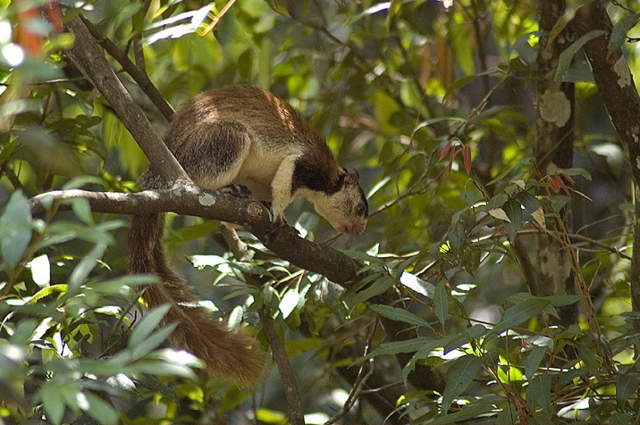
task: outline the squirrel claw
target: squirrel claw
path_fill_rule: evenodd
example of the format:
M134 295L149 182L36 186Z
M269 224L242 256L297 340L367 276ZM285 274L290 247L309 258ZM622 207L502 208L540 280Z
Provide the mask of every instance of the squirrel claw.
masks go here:
M269 227L269 231L265 234L264 238L267 243L273 240L279 231L284 227L288 225L286 221L282 216L274 218Z

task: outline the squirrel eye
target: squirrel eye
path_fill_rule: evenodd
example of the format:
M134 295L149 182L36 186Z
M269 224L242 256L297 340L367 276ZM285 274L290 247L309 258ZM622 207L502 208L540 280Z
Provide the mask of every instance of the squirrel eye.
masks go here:
M355 211L358 216L364 216L366 213L366 208L364 204L359 204L358 206L357 204Z

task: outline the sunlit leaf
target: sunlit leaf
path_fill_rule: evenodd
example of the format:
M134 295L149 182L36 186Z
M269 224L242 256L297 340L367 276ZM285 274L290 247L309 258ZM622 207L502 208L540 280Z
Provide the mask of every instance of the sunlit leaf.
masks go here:
M155 308L147 312L140 321L138 321L134 327L128 342L128 346L134 349L145 341L155 330L168 312L171 306L166 304Z
M33 281L40 287L47 287L50 283L51 275L51 267L50 263L49 258L46 254L42 254L29 262L29 268L30 268Z
M433 298L435 289L435 286L431 283L419 278L413 274L407 272L403 272L400 277L400 283L405 286L422 295L428 298Z

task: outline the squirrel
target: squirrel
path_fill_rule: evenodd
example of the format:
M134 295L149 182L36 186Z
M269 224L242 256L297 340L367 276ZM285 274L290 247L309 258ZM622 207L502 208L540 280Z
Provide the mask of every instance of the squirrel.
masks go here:
M293 198L304 197L313 203L317 212L338 231L353 234L361 234L367 225L368 203L360 185L357 171L350 172L339 166L323 138L293 107L269 91L249 85L235 85L212 90L195 96L177 111L166 130L164 142L194 182L203 188L217 190L229 185L246 185L254 199L271 203L272 225L284 225L284 210ZM243 329L230 330L226 323L214 320L202 307L196 307L198 300L185 282L169 265L163 247L164 214L134 214L129 233L129 274L145 273L157 275L162 282L148 286L143 295L150 309L167 302L172 305L163 323L179 322L170 339L171 345L189 350L203 361L208 372L229 382L241 385L253 385L261 378L265 354L259 343ZM160 189L167 186L152 165L137 181L143 189Z

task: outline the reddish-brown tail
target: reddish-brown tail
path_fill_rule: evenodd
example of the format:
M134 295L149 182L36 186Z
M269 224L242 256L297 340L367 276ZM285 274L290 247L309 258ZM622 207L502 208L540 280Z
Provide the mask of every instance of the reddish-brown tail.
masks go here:
M198 300L186 284L168 264L162 244L164 221L164 214L141 214L133 216L129 236L129 272L133 274L145 273L158 275L163 283L152 285L145 290L144 297L150 308L167 303L173 305L164 319L164 323L179 322L170 339L173 346L186 349L201 359L209 372L227 381L241 385L253 385L261 378L264 365L265 354L258 342L243 329L230 330L224 322L216 321L202 307L196 307Z

